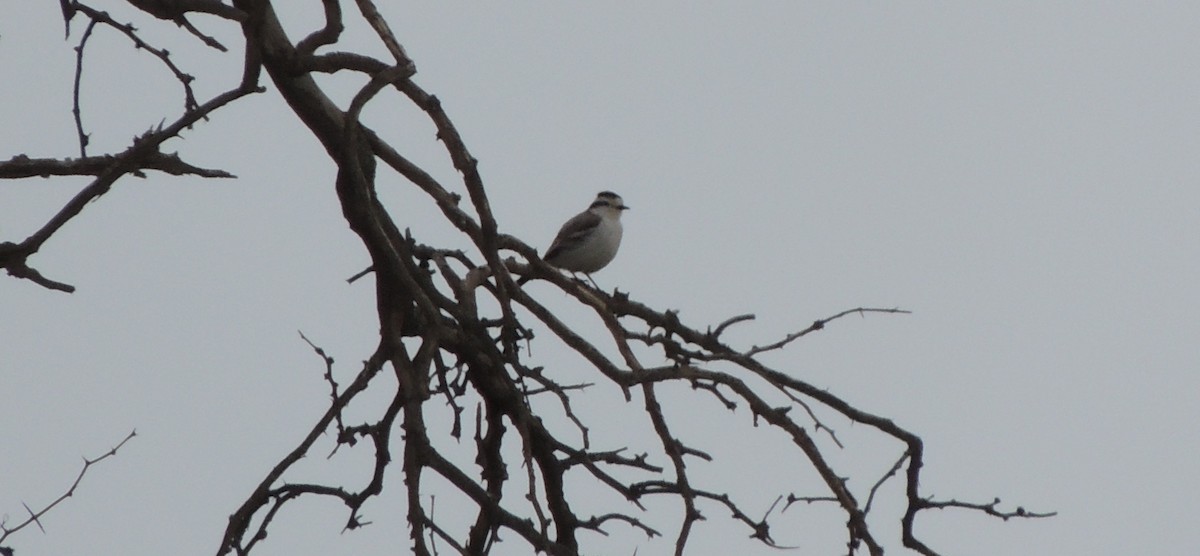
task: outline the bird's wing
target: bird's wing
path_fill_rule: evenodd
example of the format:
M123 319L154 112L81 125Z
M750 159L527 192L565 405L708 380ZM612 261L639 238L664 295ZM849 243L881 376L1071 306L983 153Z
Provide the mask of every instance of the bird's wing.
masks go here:
M564 249L576 244L584 238L601 223L601 217L589 211L584 211L567 221L562 227L548 249L543 259L550 260L557 256Z

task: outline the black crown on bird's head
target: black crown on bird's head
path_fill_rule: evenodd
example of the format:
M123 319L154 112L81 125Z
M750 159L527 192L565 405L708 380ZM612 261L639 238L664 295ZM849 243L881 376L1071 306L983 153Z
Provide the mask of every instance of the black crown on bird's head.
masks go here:
M619 210L626 210L630 207L625 206L621 197L615 193L610 191L601 191L589 208L603 207L607 206Z

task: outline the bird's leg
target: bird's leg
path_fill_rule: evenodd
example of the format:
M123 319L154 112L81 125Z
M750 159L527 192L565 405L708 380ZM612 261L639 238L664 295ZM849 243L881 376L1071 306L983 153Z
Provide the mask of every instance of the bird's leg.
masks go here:
M599 286L598 285L594 280L589 273L584 273L588 280L596 290L600 290Z

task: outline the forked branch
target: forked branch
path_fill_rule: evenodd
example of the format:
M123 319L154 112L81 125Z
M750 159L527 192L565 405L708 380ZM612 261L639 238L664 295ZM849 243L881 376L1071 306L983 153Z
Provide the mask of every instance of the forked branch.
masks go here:
M258 90L259 69L266 70L279 94L322 146L338 177L331 183L344 217L370 259L368 270L354 276L351 287L373 287L379 334L373 351L351 375L339 379L332 355L302 336L319 357L330 400L301 442L281 458L230 517L216 553L246 555L259 546L283 510L302 499L334 500L346 509L343 531L370 525L367 502L383 495L390 473L400 474L412 553L488 554L504 534L534 551L557 555L592 553L596 539L622 527L651 539L666 535L676 555L685 554L697 529L723 517L764 547L781 548L798 544L774 527L798 501L836 506L848 553L877 555L897 543L927 555L937 554L915 535L915 516L929 509L965 509L1004 519L1048 517L1054 513L1001 509L1000 504L934 500L920 490L924 448L921 438L893 420L858 407L788 369L769 366L759 356L798 346L802 339L849 315L902 314L904 309L860 307L833 314L774 341L745 348L728 345L723 333L754 318L747 313L707 326L684 323L677 311L655 309L624 292L602 292L551 267L527 244L500 230L474 157L439 99L417 84L414 65L373 0L355 0L360 19L349 21L340 0L321 0L325 18L293 44L268 0L234 0L227 14L207 0L137 0L133 5L198 33L183 16L197 12L220 15L219 24L238 25L245 39L238 85L202 104L194 101L191 76L177 67L167 51L145 43L133 27L78 2L63 3L65 18L81 13L90 19L85 35L113 28L161 61L185 88L184 113L169 126L152 129L119 154L54 160L17 157L0 164L0 177L88 175L93 180L39 230L21 243L0 244L0 268L48 287L70 288L43 277L26 263L57 231L123 177L153 172L230 178L226 172L198 167L161 152L161 145L224 105ZM768 431L801 462L803 471L782 478L773 503L760 502L710 481L695 470L731 457L690 437L678 414L692 411L696 400L716 400L721 407L705 416ZM459 183L445 184L375 133L368 105L386 102L410 103L430 119ZM379 198L379 186L403 179L426 197L408 209L438 212L459 236L446 242L470 247L452 250L420 242ZM834 431L841 424L851 424L894 443L902 456L879 463L883 475L854 478L828 454L849 449ZM296 464L319 449L331 465L351 450L365 450L373 463L359 481L288 481ZM368 25L386 49L389 62L358 52L336 51L347 24ZM346 107L334 102L313 75L334 72L361 85ZM876 503L889 479L903 482L904 515L879 515ZM533 348L576 354L574 375L533 355ZM597 416L580 395L597 391L625 398ZM616 504L584 513L578 490L615 496ZM434 501L449 495L471 506L470 513L435 512ZM671 499L679 517L664 517L648 510L647 499ZM781 486L802 475L811 479L811 494L797 496ZM548 295L575 303L583 312L555 312L545 301ZM879 522L900 523L900 539L886 537ZM640 429L612 430L616 411ZM88 135L77 118L80 149L86 153ZM386 400L386 407L370 406L365 399ZM84 38L77 58L82 76ZM516 277L538 280L522 287ZM605 438L630 438L623 446Z

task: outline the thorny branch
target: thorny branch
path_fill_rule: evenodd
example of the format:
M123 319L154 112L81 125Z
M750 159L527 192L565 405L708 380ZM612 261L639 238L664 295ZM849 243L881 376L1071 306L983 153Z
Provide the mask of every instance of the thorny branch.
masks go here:
M45 532L41 522L42 518L54 508L73 495L92 466L116 455L119 450L129 441L137 435L135 429L107 452L93 459L84 458L84 463L74 481L65 492L39 510L33 510L26 504L22 504L30 517L10 528L5 522L0 522L0 553L12 555L12 548L5 547L4 542L13 534L32 524L36 524L38 528Z
M931 499L919 490L924 452L922 439L889 419L858 408L834 394L765 364L757 356L784 348L846 316L908 312L897 308L856 308L831 315L771 343L742 348L725 343L724 332L755 317L744 313L702 330L684 323L676 311L654 309L621 292L599 291L548 266L531 246L503 232L493 214L477 163L438 98L415 82L416 67L372 0L354 0L361 20L346 21L341 0L321 0L325 20L297 43L291 42L268 0L130 0L135 7L208 40L186 20L189 13L217 14L223 25L238 25L246 41L237 86L201 104L194 99L191 76L178 68L169 53L140 39L135 28L83 3L62 1L65 21L80 13L90 20L77 51L75 116L81 154L89 142L78 109L87 37L96 29L113 28L159 60L184 88L184 113L171 125L150 130L120 154L37 160L20 155L0 164L0 178L80 175L95 179L34 234L19 244L0 244L0 267L49 288L70 291L71 287L45 278L25 263L56 232L119 179L153 170L175 175L231 177L226 171L200 168L160 151L160 145L225 105L258 90L259 69L265 69L284 100L324 148L338 172L334 184L345 219L370 256L370 267L349 281L361 288L373 276L380 333L374 350L351 379L338 382L333 356L301 334L320 358L331 401L302 441L276 464L230 517L216 553L247 555L265 539L277 516L293 501L316 497L338 501L347 509L344 531L366 526L364 503L381 495L389 472L402 474L412 553L436 554L439 546L463 554L488 554L504 533L514 534L534 551L563 556L586 552L593 536L621 524L650 538L663 536L663 518L647 511L646 497L676 500L683 516L672 530L674 553L683 554L707 514L726 515L763 546L780 547L770 526L795 502L833 504L844 514L847 552L877 555L897 539L880 539L874 526L880 520L900 521L900 544L925 555L937 554L915 535L915 518L922 510L958 508L1002 518L1049 517L1052 513L1000 509L1000 502L978 503ZM765 509L703 481L690 471L728 455L700 448L671 415L689 396L715 398L732 419L749 413L753 425L776 431L819 479L813 496L781 495ZM430 119L462 183L446 186L383 140L361 116L369 102L410 102ZM428 196L429 204L472 244L471 252L426 246L402 229L376 195L380 163ZM825 454L844 447L830 422L846 422L869 428L901 445L903 455L865 491L857 490ZM323 442L332 443L329 460L343 449L368 450L375 461L362 486L285 480L293 466ZM597 445L591 433L607 424L582 406L579 392L611 389L633 403L607 410L635 412L654 447ZM514 280L514 275L534 278L585 307L606 333L592 338L578 332L580 323L560 316ZM586 361L586 379L564 379L563 369L539 367L530 352L536 331ZM394 63L356 52L332 51L348 25L365 25L378 36ZM347 107L339 107L313 79L314 72L359 76L362 86ZM627 504L586 516L569 485L583 481L614 494ZM882 485L894 477L904 482L904 516L881 516L870 513ZM474 515L435 515L433 500L449 494L474 505ZM387 395L388 405L364 418L348 412L368 390ZM463 427L471 427L472 459L460 462L453 449L463 439Z
M0 268L5 268L9 275L30 280L44 287L70 293L75 287L45 277L26 262L49 239L93 201L109 191L118 180L126 175L144 176L145 170L158 170L177 175L192 174L207 177L233 177L228 172L205 169L182 162L177 155L162 154L159 147L211 113L236 100L261 90L257 84L258 72L256 58L248 52L240 81L235 87L216 95L202 104L197 104L190 85L193 78L176 67L165 50L154 48L139 37L132 25L118 23L107 14L79 2L71 2L64 12L68 18L79 12L92 19L85 33L90 33L97 22L117 29L131 39L138 48L151 52L169 68L185 88L185 112L165 128L161 123L134 139L131 145L121 153L77 159L34 159L20 155L0 164L0 178L13 178L56 175L94 176L94 180L81 190L41 228L20 243L0 242ZM79 123L79 143L81 152L86 152L88 137ZM78 61L77 78L82 71L83 50L86 44L86 37L78 47ZM78 102L74 108L78 123ZM76 94L78 98L79 83L76 79Z
M0 179L13 179L35 177L66 176L98 176L114 165L120 162L115 155L108 155L69 159L38 158L34 159L21 155L17 155L7 161L0 162ZM198 167L181 160L177 154L166 154L156 151L143 155L137 168L128 173L138 177L146 177L145 171L151 170L177 176L191 175L208 178L232 178L237 177L224 170Z

